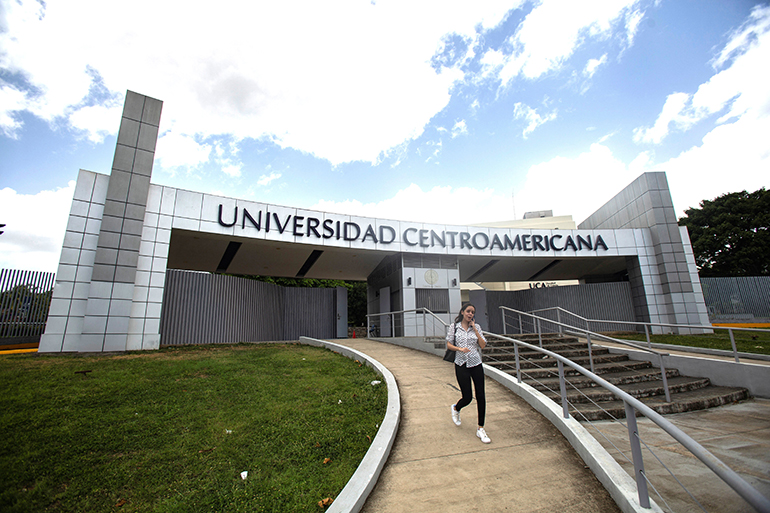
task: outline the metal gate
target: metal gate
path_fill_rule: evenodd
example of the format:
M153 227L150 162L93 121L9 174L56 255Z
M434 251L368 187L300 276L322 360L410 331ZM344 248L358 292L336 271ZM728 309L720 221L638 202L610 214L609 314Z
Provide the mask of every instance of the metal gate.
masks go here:
M0 273L0 347L6 349L28 347L36 347L45 328L54 284L55 273L4 269Z

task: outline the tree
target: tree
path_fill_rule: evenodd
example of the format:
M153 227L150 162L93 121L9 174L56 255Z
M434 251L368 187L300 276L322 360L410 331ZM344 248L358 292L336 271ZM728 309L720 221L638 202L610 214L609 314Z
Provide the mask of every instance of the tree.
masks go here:
M726 194L711 200L700 201L700 208L692 208L685 211L686 216L679 219L679 225L688 227L696 262L700 276L761 276L770 274L770 193L763 188L751 193L745 191Z

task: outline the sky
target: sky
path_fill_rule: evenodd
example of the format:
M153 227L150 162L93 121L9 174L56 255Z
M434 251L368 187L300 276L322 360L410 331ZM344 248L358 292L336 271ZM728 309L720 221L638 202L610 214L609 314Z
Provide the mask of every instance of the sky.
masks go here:
M0 0L0 225L0 268L56 271L78 169L109 174L127 89L164 101L152 180L155 184L293 207L390 219L461 225L519 219L528 211L547 210L582 221L643 172L666 171L677 214L723 194L769 186L770 171L770 4L739 0L453 1L383 0L297 1L191 0Z

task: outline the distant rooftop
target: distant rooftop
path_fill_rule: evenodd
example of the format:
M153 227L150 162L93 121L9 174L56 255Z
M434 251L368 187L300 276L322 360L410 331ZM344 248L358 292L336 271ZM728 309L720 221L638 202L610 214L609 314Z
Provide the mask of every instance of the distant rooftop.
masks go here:
M519 220L513 220L485 223L477 223L472 226L486 227L503 228L534 229L532 228L549 229L562 229L567 230L578 229L571 215L559 216L553 216L550 209L545 211L529 212L525 213L524 218Z

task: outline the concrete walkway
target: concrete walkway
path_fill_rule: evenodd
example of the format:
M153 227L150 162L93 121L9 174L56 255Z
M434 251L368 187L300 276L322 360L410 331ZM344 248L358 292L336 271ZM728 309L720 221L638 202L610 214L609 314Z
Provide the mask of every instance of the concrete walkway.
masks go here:
M492 440L491 444L483 444L475 435L477 422L475 401L462 411L463 425L457 428L451 420L450 406L460 398L452 365L430 354L385 343L362 339L348 339L343 343L376 359L391 371L398 382L402 404L400 428L385 468L363 508L363 513L476 511L543 512L611 512L619 511L609 494L555 427L519 397L491 379L485 381L487 400L486 430Z
M765 496L770 498L770 399L753 399L737 404L666 416L665 418L683 431L722 461ZM642 439L709 512L732 513L749 513L755 510L703 464L654 423L646 418L639 418L637 424ZM702 511L670 475L667 470L646 451L644 451L645 470L650 480L665 498L672 511L684 513ZM585 426L627 472L633 472L627 429L617 422L604 421ZM651 497L665 510L665 503L650 490Z

